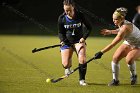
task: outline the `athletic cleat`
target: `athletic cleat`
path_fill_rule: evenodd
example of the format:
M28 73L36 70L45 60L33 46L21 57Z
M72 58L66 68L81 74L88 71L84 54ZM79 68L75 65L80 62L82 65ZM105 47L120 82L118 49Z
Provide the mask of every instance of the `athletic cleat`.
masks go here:
M131 75L131 85L133 85L137 84L137 75L133 75L132 77Z
M79 82L81 86L86 86L88 84L84 81L86 80L80 80Z
M66 68L68 69L65 69L65 76L69 77L68 76L72 73L71 72L70 68Z
M119 80L116 81L114 78L108 85L109 86L118 86L119 84Z

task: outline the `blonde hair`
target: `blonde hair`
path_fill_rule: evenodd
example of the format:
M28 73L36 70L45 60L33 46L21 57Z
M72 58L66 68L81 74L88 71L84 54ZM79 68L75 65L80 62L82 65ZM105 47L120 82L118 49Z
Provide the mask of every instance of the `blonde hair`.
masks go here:
M119 17L124 18L125 18L126 15L128 10L125 8L123 7L119 7L121 8L117 8L113 14Z

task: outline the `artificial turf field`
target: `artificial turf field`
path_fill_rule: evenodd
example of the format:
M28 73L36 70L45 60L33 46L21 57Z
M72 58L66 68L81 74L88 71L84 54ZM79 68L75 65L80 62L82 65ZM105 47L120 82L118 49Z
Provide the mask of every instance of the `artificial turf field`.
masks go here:
M102 57L103 58L96 61L92 61L92 62L88 64L86 79L88 86L80 86L78 80L79 75L78 74L78 70L69 77L57 83L47 83L44 81L48 78L57 78L63 75L64 74L64 70L61 64L61 60L59 48L57 48L49 49L45 51L41 51L37 53L33 54L31 50L36 47L37 48L57 44L59 43L59 39L57 37L47 36L29 36L7 35L0 35L0 93L140 93L140 85L139 81L138 84L134 86L130 86L130 75L126 64L124 60L123 59L120 63L121 66L120 71L120 86L114 87L108 87L107 85L112 79L111 66L110 61L111 63L112 56L115 50L118 46L114 47L115 48L108 52ZM97 52L105 46L110 43L113 38L101 37L103 38L95 37L89 37L87 40L87 59L91 58ZM73 64L72 68L78 67L78 63L77 58L75 53L73 56ZM137 61L137 72L138 76L140 76L140 61ZM140 80L140 77L137 78ZM122 43L118 44L119 45Z

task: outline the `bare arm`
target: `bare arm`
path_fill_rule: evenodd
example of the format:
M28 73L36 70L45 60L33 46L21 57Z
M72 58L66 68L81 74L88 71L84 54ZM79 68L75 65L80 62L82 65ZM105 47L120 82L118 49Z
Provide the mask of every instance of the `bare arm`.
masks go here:
M125 26L123 26L120 30L117 35L112 42L103 49L102 48L101 52L104 53L108 51L114 47L116 45L123 39L126 34L127 30L127 27Z
M101 34L104 35L109 35L114 34L118 34L118 29L113 30L103 29L102 31L101 29Z
M110 30L111 32L111 34L118 34L119 30L118 32L118 29L114 30Z

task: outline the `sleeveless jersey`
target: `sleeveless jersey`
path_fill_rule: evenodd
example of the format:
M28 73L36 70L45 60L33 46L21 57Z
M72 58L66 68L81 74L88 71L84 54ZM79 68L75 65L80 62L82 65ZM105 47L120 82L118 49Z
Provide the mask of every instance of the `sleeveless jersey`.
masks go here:
M133 28L132 30L133 30L130 34L126 35L124 39L131 45L136 47L140 47L140 31L135 25L130 22L126 20L125 19L124 24L132 24Z

